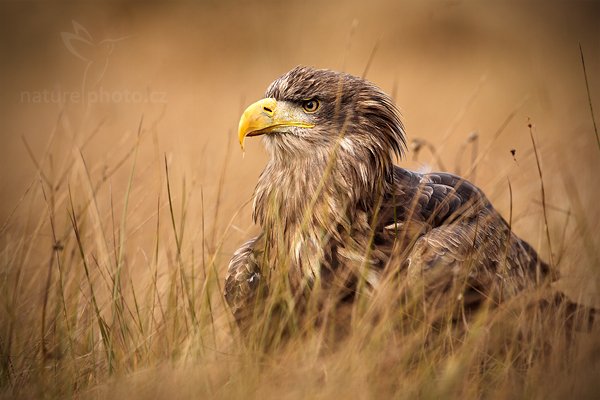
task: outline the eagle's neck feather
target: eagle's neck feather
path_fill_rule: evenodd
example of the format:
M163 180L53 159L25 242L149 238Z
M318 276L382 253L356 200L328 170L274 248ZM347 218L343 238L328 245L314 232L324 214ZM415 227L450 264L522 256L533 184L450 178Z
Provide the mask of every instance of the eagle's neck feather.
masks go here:
M358 230L368 230L372 207L388 186L387 176L392 165L376 165L367 154L357 154L355 149L347 141L333 151L316 151L309 157L272 157L260 177L255 191L254 208L254 220L261 225L266 241L270 248L265 249L272 260L269 265L288 264L289 271L296 274L302 279L312 280L319 276L321 267L337 246L347 246L346 240Z

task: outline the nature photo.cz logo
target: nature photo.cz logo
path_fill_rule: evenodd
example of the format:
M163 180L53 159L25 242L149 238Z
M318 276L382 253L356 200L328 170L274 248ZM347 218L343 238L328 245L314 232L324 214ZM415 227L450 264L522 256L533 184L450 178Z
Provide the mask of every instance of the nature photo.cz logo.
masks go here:
M130 104L149 103L166 103L166 93L161 91L145 91L124 89L120 90L107 90L101 84L108 69L112 54L119 43L131 37L127 36L96 40L83 25L73 20L73 32L61 32L60 36L65 47L69 52L83 63L83 68L80 89L73 91L62 90L58 88L30 91L22 91L20 97L21 103L45 104L50 103L64 104L69 103L77 104L112 103L126 103Z

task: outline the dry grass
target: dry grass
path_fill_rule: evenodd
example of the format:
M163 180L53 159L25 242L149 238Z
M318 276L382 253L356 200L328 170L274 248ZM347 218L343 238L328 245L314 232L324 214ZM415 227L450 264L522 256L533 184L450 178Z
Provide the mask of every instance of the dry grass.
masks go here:
M274 23L282 37L265 50L262 43L247 43L248 32L232 30L220 38L210 34L223 14L234 26L246 26L248 9L198 10L187 20L187 7L166 15L162 9L133 13L131 46L115 53L104 83L119 90L121 81L143 85L156 79L154 46L165 61L164 79L156 84L170 93L170 113L151 108L137 124L139 108L104 106L97 113L120 121L85 119L89 110L62 107L45 145L40 146L48 125L32 124L31 104L10 108L23 132L24 152L7 155L7 163L33 165L35 177L7 195L0 225L0 397L5 398L442 398L597 398L600 391L600 323L573 331L565 326L565 306L543 307L549 288L522 295L496 308L485 308L465 325L454 323L456 302L441 299L433 309L399 282L389 282L373 297L364 296L349 313L348 333L339 341L329 325L312 323L321 314L309 313L305 320L297 320L285 285L276 290L248 336L242 338L221 296L223 276L233 249L253 234L247 198L253 183L230 173L247 167L244 178L259 170L239 164L232 133L224 153L210 153L216 144L207 142L226 130L203 113L203 121L184 118L216 104L228 106L211 118L233 122L240 93L255 93L289 62L334 66L337 46L348 36L337 28L364 11L362 1L345 13L332 6L323 8L322 25L306 32L311 44L332 33L327 28L336 25L334 39L320 43L321 49L297 46L297 31L313 13L312 8L293 8L297 19L282 18L276 6L249 24L250 33L272 35ZM518 40L503 39L508 28L498 28L495 7L480 15L478 5L466 11L448 6L447 14L408 8L407 24L398 24L398 12L392 5L351 31L365 43L353 44L352 54L369 54L374 42L363 38L368 30L378 31L380 26L396 27L366 61L343 60L353 72L370 70L402 93L399 103L415 97L409 112L409 138L417 138L412 156L423 162L409 164L457 172L481 185L513 227L564 273L560 286L593 303L600 280L597 196L598 137L587 117L593 113L595 53L585 54L587 64L574 64L582 87L576 88L569 57L551 58L548 54L568 55L564 31L548 31L527 12L499 10ZM595 22L587 8L565 13L533 7L549 25L578 27L579 12ZM286 62L260 64L261 75L253 76L240 61L270 50ZM69 74L79 86L81 65L69 59L48 74L68 82ZM27 90L34 65L46 65L40 50L9 89ZM522 36L542 49L532 57L530 74L511 75L529 55L520 45ZM70 27L70 20L51 28L57 44L49 56L66 53L57 35ZM174 149L179 137L200 162L191 162ZM201 75L193 89L181 89L177 76ZM526 119L531 111L542 127L528 129ZM440 106L449 99L465 105L458 111ZM540 105L517 100L525 93L533 93ZM127 72L132 64L144 71L143 80ZM205 89L210 97L184 98L191 92ZM488 64L485 55L490 43L499 44ZM235 76L245 76L248 86L239 90ZM212 82L217 71L227 77L227 90L223 81ZM448 127L443 137L435 137L438 123ZM472 81L492 65L496 66L475 85ZM481 112L486 117L465 121L464 116ZM23 177L5 169L12 182ZM217 63L205 64L211 50ZM429 81L452 82L441 88ZM464 96L463 89L475 87L472 95ZM439 116L428 117L431 108L439 110ZM470 123L480 129L469 136ZM440 74L465 69L462 75ZM578 101L560 103L561 96ZM122 11L104 16L110 21ZM456 53L446 51L456 41Z
M349 313L348 332L341 337L329 324L313 322L324 318L316 307L300 320L294 312L294 302L285 283L267 299L267 311L257 317L255 326L242 339L222 298L222 279L229 257L220 250L234 219L207 233L203 188L198 199L184 178L179 186L165 156L161 179L166 190L145 194L143 202L153 198L157 208L134 227L132 217L141 204L132 204L133 194L145 188L135 187L139 142L153 130L140 122L131 147L113 169L88 165L81 151L73 151L60 174L40 168L39 175L17 206L23 208L27 199L43 199L43 207L30 206L27 213L35 235L43 231L50 232L49 244L31 241L8 221L3 225L0 354L2 395L7 398L63 398L69 396L111 398L249 398L413 397L532 398L593 397L600 389L596 378L600 372L600 339L598 323L589 328L566 329L564 304L555 308L540 306L550 296L547 288L515 298L500 307L485 308L468 322L456 321L456 302L444 297L435 303L427 302L395 280L387 283L373 296L362 296ZM129 166L129 177L120 198L114 198L111 186L105 184L117 165ZM563 236L561 241L590 243L593 226L583 226ZM137 248L128 245L129 237L141 229L153 239L151 244ZM47 259L47 270L30 269L30 259L41 256ZM227 163L223 166L214 198L220 199ZM473 173L478 158L477 147L472 147L470 169ZM36 164L42 166L56 149L50 148ZM225 219L216 204L211 222ZM477 141L469 136L460 152ZM533 148L544 190L537 148ZM189 216L192 208L200 212L200 219ZM586 249L597 261L597 248ZM102 177L94 179L95 171L104 169ZM587 221L584 215L575 215L577 221ZM545 235L551 241L546 218ZM135 252L143 253L141 266ZM325 319L334 319L335 309ZM428 144L435 155L438 149ZM574 205L575 214L583 212ZM542 195L544 213L547 207Z

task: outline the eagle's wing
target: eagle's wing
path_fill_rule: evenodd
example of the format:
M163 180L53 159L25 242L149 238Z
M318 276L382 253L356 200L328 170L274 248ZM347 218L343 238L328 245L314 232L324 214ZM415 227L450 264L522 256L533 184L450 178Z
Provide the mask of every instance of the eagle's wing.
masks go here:
M401 242L393 252L402 254L402 262L407 268L408 280L413 283L420 281L426 282L432 290L440 290L456 283L465 285L465 289L482 296L475 295L473 301L479 301L484 297L491 295L505 296L514 294L530 284L536 283L549 272L548 266L542 262L531 247L512 233L507 223L492 206L481 190L469 182L453 175L444 173L420 174L397 168L395 172L395 185L392 193L388 195L382 210L383 231L394 238L396 243Z
M225 298L232 311L233 314L239 324L243 324L243 320L251 315L253 303L262 279L262 274L254 253L254 247L259 237L255 237L242 245L234 254L229 264L225 280L224 293Z

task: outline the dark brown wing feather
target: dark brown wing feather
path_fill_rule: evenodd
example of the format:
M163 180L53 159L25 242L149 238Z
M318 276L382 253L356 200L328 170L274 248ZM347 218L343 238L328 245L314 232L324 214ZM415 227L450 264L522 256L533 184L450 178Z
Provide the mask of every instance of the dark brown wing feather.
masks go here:
M384 234L391 235L397 245L394 251L402 253L401 258L408 271L408 278L413 284L424 278L435 291L459 281L463 282L483 297L488 296L503 297L510 296L548 276L550 269L530 246L512 233L507 223L488 201L483 192L469 182L451 174L442 173L420 174L396 168L394 189L383 204L381 222Z

